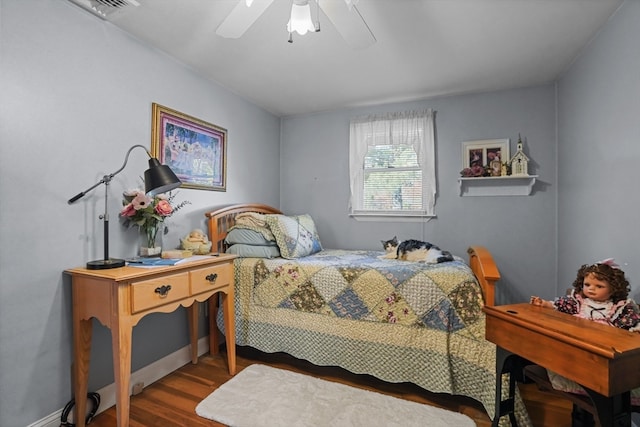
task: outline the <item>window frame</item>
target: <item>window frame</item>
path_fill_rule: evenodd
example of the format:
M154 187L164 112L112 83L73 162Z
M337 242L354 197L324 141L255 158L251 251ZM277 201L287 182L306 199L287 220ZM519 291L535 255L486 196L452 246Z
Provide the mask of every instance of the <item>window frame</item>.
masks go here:
M350 166L350 187L349 216L353 217L358 220L395 221L421 221L435 217L435 197L436 193L434 111L428 110L397 113L353 119L350 124L349 162ZM388 210L364 209L364 182L366 174L376 170L383 171L387 168L365 168L365 159L371 146L381 145L412 145L418 157L418 167L422 172L422 209L398 209ZM401 169L416 170L413 166ZM402 168L390 168L396 171Z

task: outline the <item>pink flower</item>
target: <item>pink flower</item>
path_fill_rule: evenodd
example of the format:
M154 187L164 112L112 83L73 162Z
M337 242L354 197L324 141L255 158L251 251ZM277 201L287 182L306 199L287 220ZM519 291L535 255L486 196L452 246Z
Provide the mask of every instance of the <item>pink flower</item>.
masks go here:
M485 170L482 166L478 165L475 165L471 167L471 176L477 177L482 176L484 175L485 171Z
M473 166L466 168L465 168L460 172L461 176L466 177L479 177L485 175L485 169L484 167L477 164L474 164Z
M162 216L169 216L173 212L173 208L169 202L165 199L159 200L155 208L156 213L157 213Z
M172 215L190 202L184 201L174 206L172 202L174 196L162 194L151 197L146 195L142 190L135 189L129 190L124 193L123 207L119 215L123 220L123 225L130 227L135 226L144 231L151 232L157 230L159 226L164 220Z
M144 194L141 190L137 189L131 189L124 192L123 195L126 202L131 203L134 198L139 195L144 195Z
M120 213L121 216L126 217L131 217L135 215L136 211L132 203L128 203L128 204L124 206Z
M151 198L143 194L137 194L131 202L135 210L141 210L147 208L153 201Z
M465 168L460 172L461 176L466 177L472 177L473 175L473 174L470 168Z

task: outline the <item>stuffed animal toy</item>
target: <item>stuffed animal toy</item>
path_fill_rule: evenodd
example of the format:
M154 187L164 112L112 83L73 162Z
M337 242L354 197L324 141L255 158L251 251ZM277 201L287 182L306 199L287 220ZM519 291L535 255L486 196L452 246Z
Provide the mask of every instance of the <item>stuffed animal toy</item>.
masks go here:
M181 240L182 249L191 251L195 254L202 255L210 253L211 248L212 244L208 239L201 229L193 229L186 237Z

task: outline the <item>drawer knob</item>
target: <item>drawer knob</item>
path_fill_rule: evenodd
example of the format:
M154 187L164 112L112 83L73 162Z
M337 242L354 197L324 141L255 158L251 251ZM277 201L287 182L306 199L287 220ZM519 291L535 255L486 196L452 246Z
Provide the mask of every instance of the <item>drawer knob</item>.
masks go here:
M167 297L169 292L171 289L171 285L164 285L155 289L155 293L157 293L159 294L161 298L163 298Z
M218 274L217 273L213 273L206 276L205 279L213 284L215 283L218 276Z

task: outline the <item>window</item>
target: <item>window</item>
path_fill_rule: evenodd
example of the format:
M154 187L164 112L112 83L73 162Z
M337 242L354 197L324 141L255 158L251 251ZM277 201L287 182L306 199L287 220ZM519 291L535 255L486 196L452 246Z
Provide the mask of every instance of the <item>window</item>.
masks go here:
M362 118L352 120L350 126L350 173L351 187L350 214L354 216L426 217L434 216L435 194L435 175L433 111L431 109L421 112L410 112Z

